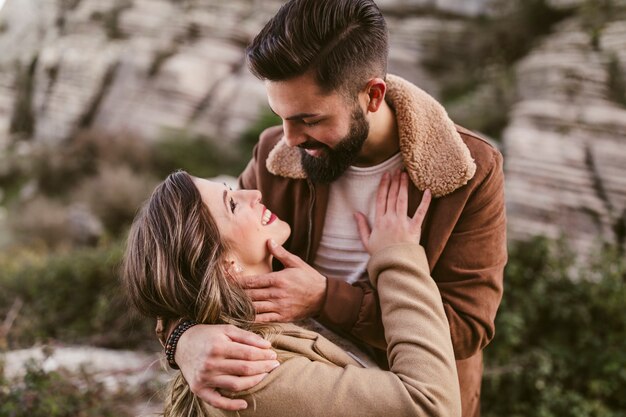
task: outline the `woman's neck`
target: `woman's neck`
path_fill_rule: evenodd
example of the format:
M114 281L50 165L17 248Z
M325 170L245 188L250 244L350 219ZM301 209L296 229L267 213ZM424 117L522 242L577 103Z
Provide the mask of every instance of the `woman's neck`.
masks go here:
M243 265L243 275L248 276L266 274L272 272L272 261L273 257L271 256L263 261L257 264L251 265Z

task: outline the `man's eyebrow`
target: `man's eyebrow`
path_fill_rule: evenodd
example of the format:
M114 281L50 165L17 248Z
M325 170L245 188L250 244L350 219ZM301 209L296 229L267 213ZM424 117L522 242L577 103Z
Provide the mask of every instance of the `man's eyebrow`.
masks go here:
M290 121L294 120L298 120L306 118L310 118L319 116L319 114L315 113L299 113L285 118L284 120L290 120ZM270 107L270 109L274 114L278 116L278 114Z

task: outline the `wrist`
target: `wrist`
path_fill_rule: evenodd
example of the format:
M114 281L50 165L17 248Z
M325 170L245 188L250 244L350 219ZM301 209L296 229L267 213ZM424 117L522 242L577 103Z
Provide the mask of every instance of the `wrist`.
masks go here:
M175 360L178 344L180 340L184 333L192 327L198 324L198 323L192 320L185 320L176 326L168 338L165 347L165 356L169 366L173 369L180 369Z
M318 293L317 301L315 305L313 314L316 316L320 315L323 309L324 305L326 301L328 290L328 278L320 274L321 279L321 289Z

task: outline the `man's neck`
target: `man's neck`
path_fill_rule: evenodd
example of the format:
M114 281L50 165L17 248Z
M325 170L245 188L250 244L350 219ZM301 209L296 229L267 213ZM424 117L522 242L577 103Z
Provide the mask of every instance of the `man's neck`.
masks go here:
M377 112L370 113L370 130L366 141L354 165L361 167L373 166L381 163L397 153L399 150L399 139L397 122L394 112L386 102L383 102Z

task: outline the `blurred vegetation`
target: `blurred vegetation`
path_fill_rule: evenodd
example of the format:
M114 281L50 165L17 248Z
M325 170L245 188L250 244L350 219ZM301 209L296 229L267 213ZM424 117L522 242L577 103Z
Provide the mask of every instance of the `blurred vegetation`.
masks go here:
M59 253L30 250L0 254L0 285L3 290L0 294L0 317L5 317L16 299L21 299L23 305L5 341L9 348L27 347L53 339L73 344L87 344L104 347L119 348L155 348L157 345L153 330L154 323L133 314L120 287L118 270L124 246L118 241L92 248L85 248Z
M137 401L142 387L135 387L131 390L121 389L113 393L105 389L102 383L95 381L86 370L78 373L71 373L65 370L53 371L44 371L41 361L32 361L27 364L24 377L17 381L5 379L0 362L0 415L14 417L130 417L134 415L129 405L132 401Z
M52 340L118 348L153 348L157 345L152 322L133 315L121 291L117 269L122 257L126 232L139 207L148 196L158 180L176 169L184 169L197 176L210 177L224 174L237 175L245 166L261 131L280 120L268 111L243 135L237 146L219 146L209 138L182 131L167 131L153 143L131 135L108 135L93 131L80 131L63 146L49 146L23 141L14 144L0 160L0 188L4 191L1 203L8 207L8 222L15 240L0 253L0 317L6 317L17 299L23 304L8 333L3 335L0 327L0 347L19 348Z
M158 181L177 169L184 169L198 177L214 177L220 175L236 176L245 168L261 130L279 123L280 119L267 110L235 143L223 144L208 137L182 130L166 130L154 141L150 142L131 134L112 135L92 130L82 130L62 145L49 145L21 140L12 144L0 157L0 205L6 206L8 213L8 224L17 245L44 245L51 249L96 245L101 238L116 240L122 237L142 202L147 198Z
M149 195L157 181L176 169L185 169L194 175L209 177L224 174L237 175L245 166L261 131L280 121L270 113L263 113L258 122L245 132L237 146L218 146L210 138L181 131L168 131L152 143L131 135L110 135L88 130L79 132L62 146L48 146L23 140L15 143L0 158L0 203L8 208L8 219L15 238L0 255L0 350L21 348L57 341L67 344L87 344L101 347L161 350L153 331L155 322L138 316L128 303L119 283L119 267L123 254L126 231L140 205ZM5 379L0 362L0 415L19 417L133 416L128 404L152 396L158 387L142 387L110 393L86 371L75 374L64 371L45 372L40 361L28 364L25 377L17 381Z
M563 243L539 238L513 245L505 275L505 293L496 321L497 335L485 352L485 370L482 393L483 415L487 417L527 417L626 417L626 346L626 260L619 251L609 247L602 249L591 258L587 266L580 267L580 263Z

